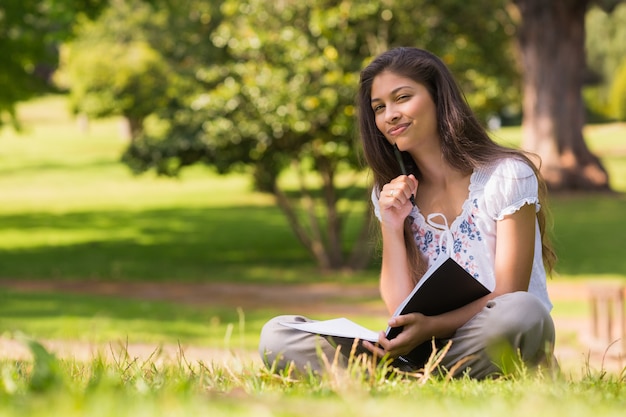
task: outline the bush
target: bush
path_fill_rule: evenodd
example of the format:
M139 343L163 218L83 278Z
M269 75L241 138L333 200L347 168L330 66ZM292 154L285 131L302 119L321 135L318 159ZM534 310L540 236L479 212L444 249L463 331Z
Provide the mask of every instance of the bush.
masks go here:
M612 83L609 99L609 108L612 116L621 121L626 121L626 58L620 66L619 66Z

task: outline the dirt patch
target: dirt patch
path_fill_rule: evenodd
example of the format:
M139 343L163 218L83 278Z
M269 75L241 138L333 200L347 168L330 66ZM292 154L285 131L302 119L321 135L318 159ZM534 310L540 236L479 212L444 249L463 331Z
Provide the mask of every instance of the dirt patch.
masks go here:
M353 284L329 283L307 284L249 284L227 283L119 282L52 281L34 280L21 281L9 280L0 280L0 287L14 290L32 292L57 292L111 296L145 300L159 300L194 305L238 306L247 309L271 308L278 310L296 310L305 314L318 312L335 313L349 312L353 314L360 313L386 313L376 284ZM550 297L554 300L586 300L588 296L587 283L549 282Z
M332 314L385 314L385 309L379 296L378 289L375 285L345 285L334 283L283 285L258 284L214 283L198 283L94 282L54 281L5 281L0 281L0 286L12 290L35 292L59 292L75 294L86 294L125 297L134 299L167 301L191 305L202 305L240 307L245 310L266 308L309 314L322 312Z

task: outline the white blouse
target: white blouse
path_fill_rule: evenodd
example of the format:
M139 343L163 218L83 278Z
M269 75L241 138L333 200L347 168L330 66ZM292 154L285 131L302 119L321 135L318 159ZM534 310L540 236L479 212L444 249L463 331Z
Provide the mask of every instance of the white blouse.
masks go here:
M524 161L513 158L504 158L489 165L478 168L471 174L468 198L463 205L461 213L450 225L442 214L434 213L425 218L416 206L410 214L414 221L412 226L417 246L427 258L430 266L435 262L440 253L447 253L479 281L492 291L495 287L495 265L496 231L497 222L527 204L535 204L536 212L540 210L537 179L532 169ZM530 282L528 291L538 297L550 311L552 306L546 287L546 274L542 258L542 246L538 223L535 220L535 233L534 256ZM381 220L378 198L380 191L375 188L371 194L376 217Z

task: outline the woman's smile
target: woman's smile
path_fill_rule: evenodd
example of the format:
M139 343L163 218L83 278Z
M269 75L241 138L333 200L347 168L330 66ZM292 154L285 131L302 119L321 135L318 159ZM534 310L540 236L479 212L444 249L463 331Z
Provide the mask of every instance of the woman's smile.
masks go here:
M379 130L387 139L390 143L395 144L402 136L402 143L397 144L401 150L407 150L421 142L434 140L438 142L436 108L429 92L424 85L416 82L411 79L390 71L384 71L374 78L371 90L371 107L374 113L376 125Z
M402 134L409 128L410 124L411 123L404 123L393 126L387 130L387 134L390 136L398 136Z

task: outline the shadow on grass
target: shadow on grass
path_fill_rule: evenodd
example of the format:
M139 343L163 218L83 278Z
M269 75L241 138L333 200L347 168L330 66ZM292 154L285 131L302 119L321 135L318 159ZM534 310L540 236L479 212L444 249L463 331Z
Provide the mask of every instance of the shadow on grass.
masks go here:
M279 209L275 207L243 207L164 209L136 211L126 208L122 211L94 211L57 214L47 212L0 215L0 279L144 280L165 281L309 282L337 278L320 276L312 259L292 233ZM550 202L555 223L555 245L559 259L556 272L574 277L578 275L626 275L626 258L623 247L623 239L626 234L626 196L554 196ZM355 237L358 222L354 218L348 230L348 237ZM376 264L366 271L375 280Z
M0 290L0 314L3 332L21 332L33 337L68 339L100 342L117 341L124 342L127 337L130 342L196 343L216 346L224 343L224 336L229 332L228 328L234 326L233 337L240 337L239 323L241 319L236 308L209 306L188 306L177 303L123 299L115 297L53 293L38 293ZM244 331L248 344L255 345L259 331L270 313L261 310L244 312Z
M556 196L551 199L550 204L554 221L554 243L559 259L557 265L557 272L573 276L580 275L619 275L626 276L626 253L624 249L624 237L626 237L626 195L618 195L614 196L589 194L585 195Z
M0 279L62 279L228 281L264 281L297 280L305 270L315 275L315 264L291 232L281 212L276 207L229 207L217 208L165 209L138 211L95 211L60 214L43 212L20 215L7 215L0 217L0 233L19 234L20 244L5 243L0 251Z

